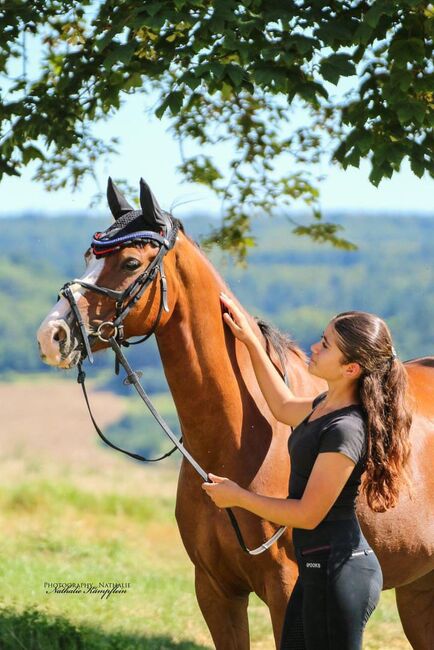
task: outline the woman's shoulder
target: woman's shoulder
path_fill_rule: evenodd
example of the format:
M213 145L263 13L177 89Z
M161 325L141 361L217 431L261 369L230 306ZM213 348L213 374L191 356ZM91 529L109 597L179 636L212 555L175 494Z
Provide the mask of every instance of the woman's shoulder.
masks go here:
M335 451L343 453L348 456L356 463L363 458L366 450L366 435L367 431L366 422L361 405L352 405L343 411L330 414L331 416L322 428L320 440L320 452Z
M335 412L331 412L328 421L325 426L326 429L336 428L361 431L365 432L366 428L366 417L362 405L355 404L344 408L345 409L340 409Z

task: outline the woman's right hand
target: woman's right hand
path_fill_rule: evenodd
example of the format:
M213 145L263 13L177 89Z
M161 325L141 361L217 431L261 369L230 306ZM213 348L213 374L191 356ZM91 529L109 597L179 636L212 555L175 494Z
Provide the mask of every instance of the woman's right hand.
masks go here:
M235 303L221 291L220 295L220 299L222 303L228 311L223 313L223 319L229 327L236 338L237 338L246 344L255 341L256 337L254 332L245 315Z

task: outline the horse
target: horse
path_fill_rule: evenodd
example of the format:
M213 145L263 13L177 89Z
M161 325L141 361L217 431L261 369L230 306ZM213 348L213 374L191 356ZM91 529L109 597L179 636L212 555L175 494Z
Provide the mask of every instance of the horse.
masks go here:
M141 179L140 212L134 210L109 178L107 196L115 227L133 213L141 228L164 239L164 228L177 225L176 237L164 253L164 283L154 274L140 296L138 292L122 322L124 340L154 332L167 381L175 403L185 447L205 470L229 477L245 488L266 495L283 498L287 496L290 466L287 444L291 429L274 419L259 388L246 347L235 339L224 322L218 294L222 291L239 302L199 246L185 232L181 223L162 210L147 184ZM250 647L248 617L248 596L253 591L269 608L276 647L279 647L285 610L298 574L290 528L264 554L250 555L241 548L224 510L218 509L200 489L201 479L184 458L180 468L176 499L175 515L183 544L194 567L196 598L217 650L246 650ZM434 527L433 523L434 471L434 356L405 361L414 408L411 441L410 467L412 490L402 489L397 507L383 513L371 512L362 493L357 500L357 513L363 532L379 559L384 577L383 589L395 588L398 611L406 635L414 650L432 650L434 644ZM113 296L120 296L155 260L164 245L154 239L142 241L109 239L99 232L86 254L87 267L84 276L70 285L93 352L106 348L114 318ZM42 359L48 364L66 369L74 367L83 356L84 348L70 302L63 294L42 323L37 333ZM261 343L282 375L286 372L294 394L313 398L327 387L325 381L308 373L308 357L294 340L279 334L273 327L264 327L245 311ZM260 544L276 531L276 526L236 507L235 512L247 544ZM100 240L107 239L104 255L97 253ZM106 287L109 293L94 291L93 287ZM276 350L280 347L285 352L283 362ZM112 240L117 245L106 249ZM106 335L98 337L103 327Z

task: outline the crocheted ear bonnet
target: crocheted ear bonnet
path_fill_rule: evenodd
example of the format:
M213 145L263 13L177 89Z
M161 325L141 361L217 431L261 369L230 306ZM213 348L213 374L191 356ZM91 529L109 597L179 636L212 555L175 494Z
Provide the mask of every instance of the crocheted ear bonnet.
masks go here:
M123 247L139 241L161 241L166 237L171 226L170 214L162 210L148 185L144 180L140 178L140 200L141 210L134 210L113 182L109 176L107 190L107 197L110 209L115 220L113 224L104 231L96 232L92 238L91 247L93 252L96 257L104 256Z

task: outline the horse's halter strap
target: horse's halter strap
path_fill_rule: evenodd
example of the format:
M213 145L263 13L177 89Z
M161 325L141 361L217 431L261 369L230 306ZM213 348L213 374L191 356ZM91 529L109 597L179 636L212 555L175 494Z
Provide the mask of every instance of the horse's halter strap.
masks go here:
M78 365L78 375L77 380L81 385L88 410L96 431L103 441L112 448L140 461L153 462L163 459L178 449L204 481L210 482L207 472L195 460L181 442L182 438L178 441L175 435L157 411L139 381L140 373L133 370L120 347L129 343L124 340L123 321L131 309L154 279L159 272L161 283L161 296L159 312L151 330L138 343L150 337L158 325L163 307L168 313L167 294L167 285L163 267L163 257L175 244L178 227L174 224L167 239L160 237L152 237L153 233L149 233L149 241L157 241L160 246L159 252L143 273L123 292L113 290L80 280L75 280L64 285L60 292L68 301L78 325L83 344L82 357ZM116 357L116 373L121 364L127 373L124 383L133 385L137 392L167 436L171 439L175 446L172 450L159 458L149 459L118 447L105 437L95 421L90 405L85 386L85 373L82 369L81 362L87 356L92 364L93 360L89 338L76 301L70 286L74 283L114 300L116 304L116 315L113 321L102 322L95 334L90 334L111 345ZM242 550L251 555L257 555L267 550L286 531L286 526L280 527L272 537L255 549L247 548L237 521L231 508L225 508ZM111 335L104 337L103 328L111 328ZM282 367L287 381L283 357L281 359Z

